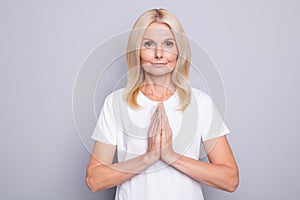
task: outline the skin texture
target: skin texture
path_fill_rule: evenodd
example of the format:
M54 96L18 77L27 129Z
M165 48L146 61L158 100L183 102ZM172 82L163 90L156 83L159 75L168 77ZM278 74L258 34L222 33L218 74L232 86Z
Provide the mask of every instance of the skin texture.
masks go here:
M219 189L231 192L235 191L239 182L238 168L226 137L225 135L216 139L210 140L204 142L204 147L208 155L209 163L197 160L181 155L174 151L172 144L172 131L163 103L159 103L152 117L148 132L148 144L147 151L143 154L127 161L113 164L112 163L116 148L116 146L107 144L100 142L95 142L94 150L87 168L86 184L92 192L94 192L118 185L130 179L136 175L142 172L158 160L160 159L179 171L197 181ZM145 72L145 81L141 88L141 92L150 99L161 102L169 98L175 92L175 87L172 83L171 76L176 64L178 53L174 37L171 31L167 25L159 23L154 23L149 26L144 34L144 38L140 52L142 66ZM174 42L172 46L170 42Z
M175 87L171 80L172 73L175 68L178 56L178 52L176 44L175 39L171 31L167 25L159 23L154 23L149 26L145 32L140 52L141 62L143 68L145 72L145 81L140 90L149 98L155 101L163 101L169 98L175 92Z

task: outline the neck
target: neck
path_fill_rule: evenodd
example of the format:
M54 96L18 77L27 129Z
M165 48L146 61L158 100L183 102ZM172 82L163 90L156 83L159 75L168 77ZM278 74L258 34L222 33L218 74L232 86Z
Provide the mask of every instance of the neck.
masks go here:
M163 101L167 99L171 96L172 96L175 91L175 85L172 83L171 78L161 77L154 77L156 78L151 77L147 77L141 86L140 89L143 94L149 98L155 101Z

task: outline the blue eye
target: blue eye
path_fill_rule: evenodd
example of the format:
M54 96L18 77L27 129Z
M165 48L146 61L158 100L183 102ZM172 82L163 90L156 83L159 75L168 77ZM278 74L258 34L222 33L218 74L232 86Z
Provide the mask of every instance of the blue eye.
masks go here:
M145 47L148 48L154 48L155 46L153 42L151 41L146 41L144 44Z
M164 44L164 46L165 46L169 48L173 47L174 46L174 42L170 41L166 41Z

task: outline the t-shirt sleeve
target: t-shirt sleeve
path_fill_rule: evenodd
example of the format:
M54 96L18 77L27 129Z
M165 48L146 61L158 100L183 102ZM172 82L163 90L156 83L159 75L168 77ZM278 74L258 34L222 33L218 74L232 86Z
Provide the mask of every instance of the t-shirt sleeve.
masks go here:
M207 140L215 138L228 134L230 131L225 123L223 119L224 119L220 113L218 109L209 95L206 95L205 106L206 109L205 110L203 114L204 115L202 119L203 119L204 127L205 127L202 133L202 140L203 142Z
M91 138L97 141L102 142L108 144L117 145L117 137L118 129L116 125L116 121L114 115L112 107L112 95L109 95L105 100L96 124Z

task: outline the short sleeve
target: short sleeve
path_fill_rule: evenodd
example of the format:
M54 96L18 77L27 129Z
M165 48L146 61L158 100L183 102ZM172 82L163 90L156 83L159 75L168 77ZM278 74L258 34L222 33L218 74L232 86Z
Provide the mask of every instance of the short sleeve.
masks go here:
M205 101L204 111L202 119L203 119L202 123L204 123L204 127L202 134L202 140L203 142L207 140L219 137L228 134L230 131L226 125L223 119L224 119L221 115L218 109L209 95L205 95Z
M91 138L97 141L102 142L108 144L117 145L117 138L118 128L117 128L112 107L112 95L109 95L105 100L96 124Z

